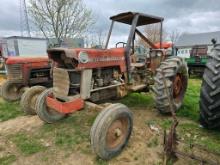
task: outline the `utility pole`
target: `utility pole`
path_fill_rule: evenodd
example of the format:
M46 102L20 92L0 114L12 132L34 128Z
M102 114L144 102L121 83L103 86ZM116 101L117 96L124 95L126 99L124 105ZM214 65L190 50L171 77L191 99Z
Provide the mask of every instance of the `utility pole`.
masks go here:
M25 36L25 32L26 34L26 36L31 37L30 28L29 24L28 15L26 3L26 0L20 0L20 24L21 36Z

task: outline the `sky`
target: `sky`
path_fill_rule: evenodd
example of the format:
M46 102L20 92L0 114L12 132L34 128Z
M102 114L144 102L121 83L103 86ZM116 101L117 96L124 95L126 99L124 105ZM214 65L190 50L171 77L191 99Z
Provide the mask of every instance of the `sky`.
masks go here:
M134 11L164 17L164 27L168 32L170 31L177 30L183 33L197 33L215 31L220 31L220 0L84 0L84 2L88 8L90 8L96 21L95 27L104 30L108 30L110 25L109 16L117 14L121 12ZM0 21L0 36L20 35L20 27L19 0L1 0ZM126 35L127 32L123 28L117 27L117 33L118 37L122 37Z

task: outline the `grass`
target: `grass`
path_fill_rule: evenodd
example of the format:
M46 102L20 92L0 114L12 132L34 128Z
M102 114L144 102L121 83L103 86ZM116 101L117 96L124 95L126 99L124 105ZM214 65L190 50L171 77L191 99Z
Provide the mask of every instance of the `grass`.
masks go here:
M203 128L201 128L199 124L194 122L188 122L180 121L180 122L177 128L177 135L180 139L189 144L196 144L200 145L204 148L208 149L210 151L220 154L220 133L216 131L207 130ZM153 121L153 122L159 124L159 126L166 130L169 130L171 126L172 122L172 119L165 119L161 120L158 119Z
M154 102L153 98L150 93L130 93L129 95L120 100L121 103L127 105L129 107L145 107L145 108L147 107L152 108L154 106Z
M192 120L197 121L198 121L199 117L199 104L200 90L202 81L199 79L190 79L189 82L188 87L184 100L184 102L181 108L177 113L177 116L184 117L186 117Z
M89 114L89 112L83 111L79 112L77 112L73 115L68 117L62 121L58 123L52 124L45 124L40 131L40 136L43 138L49 136L53 137L53 141L56 146L65 149L72 149L76 148L77 145L88 142L90 128L96 115L95 113L93 114ZM86 152L86 148L79 148L85 152Z
M45 124L36 131L31 134L27 132L18 133L13 135L10 135L9 139L13 142L21 153L26 156L30 155L47 150L51 146L56 150L71 151L75 151L87 154L87 153L91 153L91 149L89 142L89 132L94 119L97 114L89 112L85 111L77 112L73 115L72 115L57 123L51 124Z
M0 164L3 165L9 165L13 163L15 160L16 162L16 156L14 155L6 155L8 156L1 157L0 160Z
M108 165L108 162L105 160L103 160L98 157L96 157L95 162L96 165Z
M93 122L94 122L97 112L90 112L86 110L77 112L61 121L57 123L53 124L45 124L36 131L31 134L27 132L15 134L9 138L17 147L19 151L25 155L29 155L34 154L38 152L42 152L48 148L42 144L42 140L50 143L54 150L59 150L66 151L70 152L75 151L87 154L91 154L92 152L90 147L89 138L89 132ZM213 131L209 131L199 127L198 119L199 115L199 105L198 107L201 80L197 79L190 79L187 91L182 108L177 113L178 117L192 120L193 121L181 122L178 128L178 133L186 142L191 143L191 142L199 144L205 146L211 151L220 153L220 133ZM141 108L154 109L154 101L151 93L132 93L119 101L129 107L137 108L135 107ZM18 103L0 103L0 118L2 121L18 116L22 114L18 105ZM167 117L160 118L153 119L150 121L146 121L146 124L160 125L163 128L169 129L172 122L171 118ZM157 138L152 138L152 140L147 143L148 147L153 147L157 146L159 142ZM105 165L109 163L98 158L94 159L96 165ZM4 157L5 162L16 159L12 157ZM6 113L2 113L4 111Z
M30 155L44 150L45 148L40 142L38 139L34 138L32 138L32 137L22 133L22 134L20 133L18 134L14 135L16 136L11 137L11 141L14 142L17 147L21 152L22 153L25 155Z
M185 135L182 137L186 142L191 143L198 144L202 146L203 146L209 150L217 153L220 154L220 133L215 131L212 131L201 128L198 124L194 123L184 123L180 125L179 133Z
M155 147L159 145L159 139L156 137L152 137L154 138L151 138L149 142L147 144L148 147L151 148Z
M11 103L9 102L0 101L0 122L3 121L9 120L10 119L15 118L24 114L21 109L18 102Z
M184 98L184 101L182 106L177 113L177 116L181 117L185 117L189 119L194 121L198 121L199 117L199 102L200 90L202 81L203 80L194 78L195 79L189 79L188 89ZM153 109L154 107L154 100L151 93L132 93L125 97L119 101L129 107L141 107L139 108L146 107L144 108L148 107L149 109Z

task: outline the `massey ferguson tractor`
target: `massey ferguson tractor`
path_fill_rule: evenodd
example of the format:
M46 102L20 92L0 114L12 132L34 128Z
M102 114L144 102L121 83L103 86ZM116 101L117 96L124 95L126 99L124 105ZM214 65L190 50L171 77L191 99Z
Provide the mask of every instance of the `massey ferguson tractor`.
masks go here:
M132 92L148 91L153 84L153 90L155 94L156 106L161 113L170 113L168 99L170 96L166 94L165 86L167 87L174 102L175 111L179 109L182 103L187 86L188 75L187 70L187 66L183 59L176 57L167 57L162 49L154 49L154 45L138 28L149 24L160 23L161 27L160 34L161 40L160 42L162 46L162 26L163 18L139 13L127 12L110 17L112 21L106 44L105 49L85 49L81 48L71 49L56 48L48 50L48 55L54 64L52 69L53 75L53 88L46 90L37 96L36 102L33 102L37 114L45 123L53 123L60 120L69 114L83 109L85 105L85 101L89 101L94 103L111 99L121 98ZM123 104L112 104L104 108L95 120L90 132L91 144L94 152L103 159L109 159L119 154L127 144L132 131L133 123L132 112ZM115 47L108 49L109 42L113 28L115 23L123 23L129 25L130 29L126 43L118 42ZM152 47L149 57L146 57L145 61L137 62L135 58L134 50L136 37L140 37ZM166 81L166 85L162 82Z
M52 80L50 77L50 69L51 67L49 62L48 57L9 57L4 59L5 61L7 76L7 80L2 84L1 89L1 94L4 99L8 101L15 101L20 99L22 94L24 93L25 88L30 87L35 85L52 86ZM39 92L47 88L39 87L35 87ZM25 102L29 100L24 100Z
M202 126L208 129L219 129L220 127L220 44L216 44L216 40L212 40L214 45L214 48L213 48L209 59L206 65L206 68L203 76L203 80L200 97L200 122Z

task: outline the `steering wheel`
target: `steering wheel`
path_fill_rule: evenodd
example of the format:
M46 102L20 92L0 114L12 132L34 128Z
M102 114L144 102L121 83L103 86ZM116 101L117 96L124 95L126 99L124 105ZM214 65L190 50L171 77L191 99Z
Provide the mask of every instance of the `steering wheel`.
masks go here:
M123 44L123 49L125 47L127 43L123 42L118 42L117 44L116 42L116 47L117 49L119 44Z

